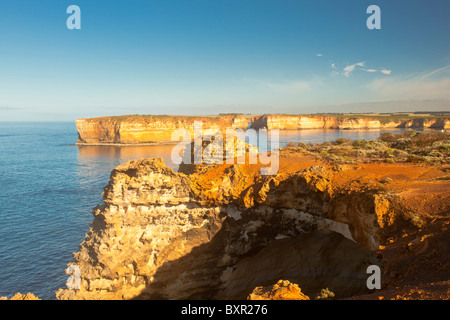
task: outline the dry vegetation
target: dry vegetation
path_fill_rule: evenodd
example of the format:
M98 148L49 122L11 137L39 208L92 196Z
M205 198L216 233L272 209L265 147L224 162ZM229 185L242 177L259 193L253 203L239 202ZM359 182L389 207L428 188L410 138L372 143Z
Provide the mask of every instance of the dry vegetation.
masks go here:
M334 163L343 164L348 164L360 162L381 162L392 163L403 162L433 164L450 164L450 134L438 131L424 132L410 130L398 134L386 133L382 133L378 139L368 141L366 140L352 140L344 138L339 138L335 141L320 143L315 145L302 143L295 144L291 142L287 145L287 149L295 149L295 151L303 151Z

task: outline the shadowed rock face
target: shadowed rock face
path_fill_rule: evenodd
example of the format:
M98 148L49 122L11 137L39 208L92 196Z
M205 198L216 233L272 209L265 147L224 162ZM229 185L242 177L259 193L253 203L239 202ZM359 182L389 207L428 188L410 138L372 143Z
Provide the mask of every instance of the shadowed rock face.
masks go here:
M332 231L312 231L303 233L294 238L287 238L274 241L254 255L241 260L231 268L224 279L223 288L217 295L222 298L236 298L243 299L256 287L269 285L280 279L286 279L294 283L301 283L301 289L307 296L314 297L325 287L336 293L338 298L352 296L366 291L367 269L368 265L376 265L380 263L369 250L346 238L340 234Z
M281 279L293 280L310 294L315 294L326 286L340 297L366 292L365 281L367 264L377 264L372 252L378 248L379 228L374 195L365 195L368 206L360 210L355 209L354 198L340 198L332 186L331 179L337 173L329 168L318 166L289 173L282 173L272 176L262 176L250 165L214 165L202 173L187 175L166 168L162 159L141 159L118 166L113 172L104 192L104 204L93 209L94 220L73 261L80 269L82 277L80 290L59 289L57 299L244 299L258 285L272 284Z

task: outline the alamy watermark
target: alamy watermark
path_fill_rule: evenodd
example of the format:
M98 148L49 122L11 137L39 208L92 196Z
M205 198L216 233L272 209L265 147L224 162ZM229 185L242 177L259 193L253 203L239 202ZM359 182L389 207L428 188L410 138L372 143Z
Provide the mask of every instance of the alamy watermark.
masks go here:
M367 8L366 13L372 15L367 19L366 24L367 28L371 30L376 29L381 29L381 10L379 6L375 5L371 5Z
M77 30L81 29L81 10L79 6L75 5L71 5L67 8L66 13L71 15L67 18L66 25L69 30L77 29Z
M279 130L275 129L269 131L265 129L257 130L250 128L246 130L227 128L225 131L217 129L203 129L203 125L202 121L195 121L192 130L183 128L177 129L172 133L171 140L178 143L172 150L171 159L174 164L212 164L259 164L268 166L262 167L260 171L261 175L272 175L277 173L279 168ZM267 152L258 152L258 148L267 149ZM180 154L184 152L183 156Z
M81 10L79 6L75 5L71 5L67 8L66 13L71 15L67 18L66 25L69 30L81 30ZM366 25L368 29L372 30L377 29L381 29L381 10L379 6L375 5L370 5L366 11L367 14L371 14L366 21Z
M79 290L81 287L81 272L80 268L76 265L71 265L65 270L66 274L70 275L66 283L67 288L73 290Z
M366 284L367 288L371 290L376 289L381 289L381 270L379 266L375 265L369 265L367 268L366 272L367 274L371 274L367 279Z

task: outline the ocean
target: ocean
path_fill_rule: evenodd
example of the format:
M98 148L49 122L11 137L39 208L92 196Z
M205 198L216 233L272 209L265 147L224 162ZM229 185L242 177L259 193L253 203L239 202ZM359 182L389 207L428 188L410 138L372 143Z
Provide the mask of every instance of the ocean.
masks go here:
M65 272L68 263L72 261L72 253L77 251L86 234L93 219L91 212L96 205L102 203L103 187L107 185L111 172L116 166L129 160L147 157L163 157L167 166L177 169L170 161L173 145L157 146L76 146L77 130L73 122L0 122L0 296L11 297L16 291L24 294L30 292L42 299L49 300L55 299L55 291L64 287L68 277ZM369 140L377 138L381 132L377 130L343 131L330 130L280 131L280 148L291 142L315 143L334 140L340 137Z

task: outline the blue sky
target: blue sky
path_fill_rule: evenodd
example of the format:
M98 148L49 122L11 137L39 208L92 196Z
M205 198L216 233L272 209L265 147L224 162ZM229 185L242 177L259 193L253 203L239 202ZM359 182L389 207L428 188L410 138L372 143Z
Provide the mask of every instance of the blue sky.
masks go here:
M227 112L268 113L358 112L363 111L357 103L396 101L425 101L424 104L413 104L415 109L449 110L450 88L450 18L450 0L421 1L405 0L350 0L334 1L308 0L130 0L126 1L80 0L41 0L37 1L7 0L0 2L0 121L31 120L73 120L83 117L130 114L214 114ZM376 3L381 9L381 30L370 30L366 27L367 7ZM81 8L81 30L68 30L66 8L73 3ZM385 106L365 104L375 112L398 111Z

